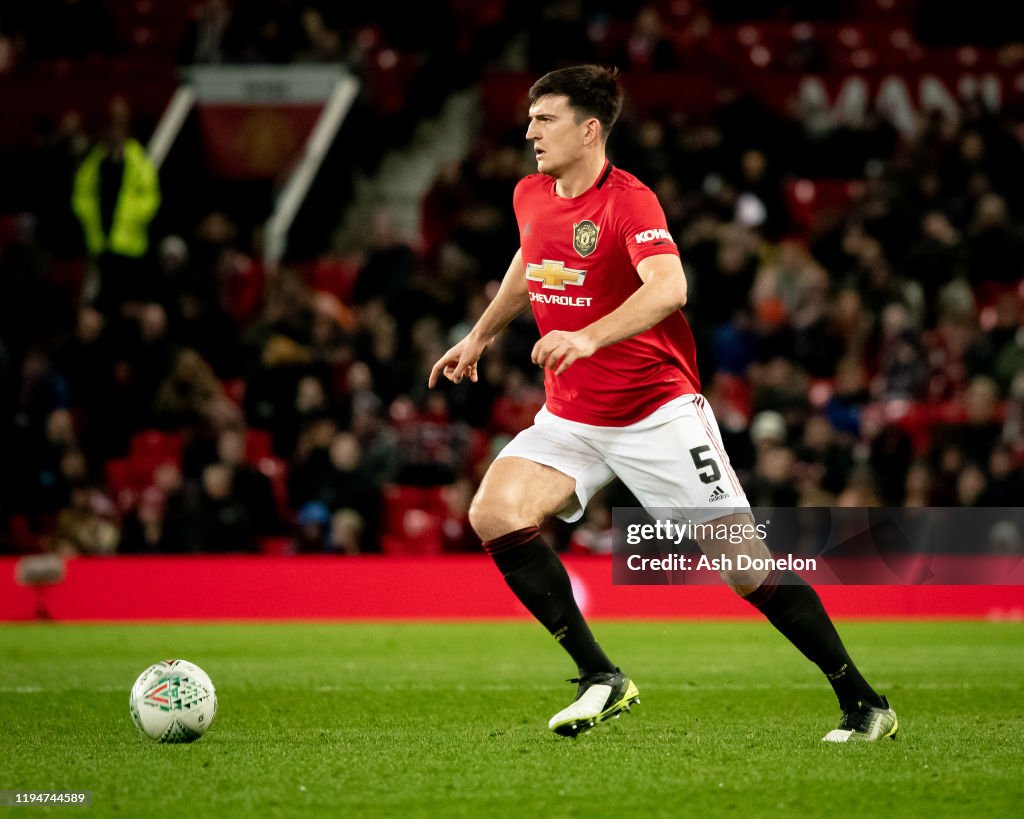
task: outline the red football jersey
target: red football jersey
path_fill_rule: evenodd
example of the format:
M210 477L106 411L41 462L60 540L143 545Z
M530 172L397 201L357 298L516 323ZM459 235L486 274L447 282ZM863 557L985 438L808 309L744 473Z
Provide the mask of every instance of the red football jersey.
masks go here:
M661 207L652 191L630 174L607 164L593 186L577 198L558 197L553 178L539 173L524 177L515 188L514 204L533 313L542 336L552 330L577 331L614 310L643 284L635 268L644 257L668 253L679 256ZM587 359L579 360L560 376L546 369L545 382L548 410L565 419L600 426L625 426L640 420L679 395L700 392L693 336L681 311L676 311L643 333L604 348Z

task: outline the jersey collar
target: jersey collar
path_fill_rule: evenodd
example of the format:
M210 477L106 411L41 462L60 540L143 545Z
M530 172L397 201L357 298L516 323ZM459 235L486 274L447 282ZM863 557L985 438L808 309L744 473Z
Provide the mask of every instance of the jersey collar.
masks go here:
M613 169L613 165L607 158L604 167L594 184L578 196L570 198L559 196L556 191L556 182L552 178L549 190L549 194L552 199L567 203L577 203L592 195L595 191L600 190L607 181Z

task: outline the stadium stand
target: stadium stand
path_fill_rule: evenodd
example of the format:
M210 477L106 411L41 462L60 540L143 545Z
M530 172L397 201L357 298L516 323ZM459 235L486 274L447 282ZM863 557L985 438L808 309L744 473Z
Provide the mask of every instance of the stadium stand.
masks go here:
M398 25L377 6L373 21L356 5L279 0L169 4L138 0L7 4L0 20L0 101L16 124L0 135L0 166L7 179L0 206L0 551L94 553L201 551L425 554L474 548L464 515L472 488L501 444L530 421L544 395L528 356L536 333L529 316L514 323L487 356L479 383L426 394L426 373L447 344L480 313L517 244L510 192L532 166L522 147L525 91L538 73L569 61L598 60L622 66L629 91L628 111L612 137L611 156L657 191L681 248L691 287L687 314L697 338L702 381L752 501L769 505L1017 505L1024 494L1024 45L1005 41L999 27L958 34L943 22L942 2L716 2L586 3L424 2ZM272 276L262 268L251 213L185 200L191 224L158 217L136 296L114 307L94 301L96 283L69 200L74 171L105 125L114 93L131 109L136 135L148 134L174 89L177 63L344 62L365 82L347 162L371 168L456 88L480 86L480 131L467 158L444 168L423 201L421 235L404 238L386 223L350 248L315 248ZM629 499L614 485L579 529L551 528L552 537L576 551L603 550L604 508ZM241 457L225 456L223 435L241 434Z

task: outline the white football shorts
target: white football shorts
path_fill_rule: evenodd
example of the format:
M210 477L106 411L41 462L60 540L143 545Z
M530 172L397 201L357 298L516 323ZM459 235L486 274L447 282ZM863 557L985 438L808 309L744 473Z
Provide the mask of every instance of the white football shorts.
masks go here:
M624 427L595 426L563 419L542 408L535 418L534 425L520 432L496 457L520 457L551 467L575 479L577 503L559 512L558 517L570 523L580 519L589 499L616 477L620 478L645 509L669 508L685 510L692 523L707 522L732 513L749 509L749 503L731 466L713 411L703 396L690 393L670 401L640 421Z

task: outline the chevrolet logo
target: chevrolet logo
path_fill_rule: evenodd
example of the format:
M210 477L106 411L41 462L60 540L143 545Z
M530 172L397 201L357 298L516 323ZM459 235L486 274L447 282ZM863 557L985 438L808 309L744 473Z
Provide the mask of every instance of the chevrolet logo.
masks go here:
M586 274L585 270L566 268L563 261L543 260L543 265L531 263L526 264L526 277L531 280L540 282L546 289L565 290L565 284L582 285Z

